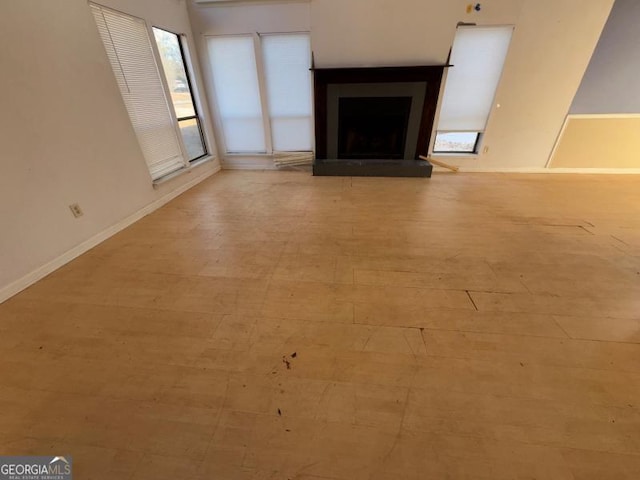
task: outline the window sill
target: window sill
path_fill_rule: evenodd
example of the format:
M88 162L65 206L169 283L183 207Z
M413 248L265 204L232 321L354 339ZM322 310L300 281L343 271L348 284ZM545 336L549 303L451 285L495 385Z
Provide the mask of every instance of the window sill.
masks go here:
M157 179L152 182L153 188L157 188L161 185L176 178L185 174L191 173L194 169L203 164L211 161L215 159L216 157L212 155L209 155L191 162L188 166L182 168Z
M430 156L434 158L477 158L481 155L478 153L466 153L462 152L456 153L453 152L449 153L441 152L443 153L432 153Z

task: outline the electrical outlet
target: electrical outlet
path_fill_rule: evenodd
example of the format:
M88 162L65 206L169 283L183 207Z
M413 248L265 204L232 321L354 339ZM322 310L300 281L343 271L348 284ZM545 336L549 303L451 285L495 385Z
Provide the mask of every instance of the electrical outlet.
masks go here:
M83 214L83 212L79 205L79 204L76 203L68 206L75 218L76 217L77 218L82 216Z
M485 146L483 150L483 154L487 154L489 151L489 146Z

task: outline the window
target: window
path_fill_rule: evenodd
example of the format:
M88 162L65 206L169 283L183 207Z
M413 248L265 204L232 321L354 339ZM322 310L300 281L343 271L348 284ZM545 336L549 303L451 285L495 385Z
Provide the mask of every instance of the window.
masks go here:
M266 147L263 118L256 63L253 37L247 36L236 36L232 37L208 37L208 49L215 90L216 103L222 122L224 141L228 152L266 153Z
M273 145L274 151L310 151L312 147L312 122L311 55L310 40L308 34L285 34L283 35L265 35L261 37L264 63L265 78Z
M255 153L308 152L312 150L313 136L311 67L311 52L309 35L305 33L271 34L249 36L236 36L208 37L207 42L215 94L227 153Z
M172 101L184 147L189 161L193 161L202 157L207 154L200 118L198 114L191 87L191 80L186 67L185 54L182 38L176 34L168 31L153 27L153 31L167 83L169 88Z
M190 83L184 64L184 57L178 41L178 53L175 64L171 63L168 68L176 68L172 92L178 89L178 76L184 80L187 97L180 103L177 98L170 105L157 63L149 33L144 20L94 4L90 4L91 10L144 157L153 181L188 166L188 161L206 154L200 123L191 94ZM172 108L185 114L191 104L188 115L177 126ZM160 52L165 48L159 46ZM166 51L171 51L169 45Z
M460 153L475 153L480 137L480 132L437 132L435 142L434 153L445 152L449 153L453 152Z
M434 148L434 153L476 153L490 113L510 42L513 30L512 26L488 27L460 26L457 30L451 54L450 63L454 66L448 71Z

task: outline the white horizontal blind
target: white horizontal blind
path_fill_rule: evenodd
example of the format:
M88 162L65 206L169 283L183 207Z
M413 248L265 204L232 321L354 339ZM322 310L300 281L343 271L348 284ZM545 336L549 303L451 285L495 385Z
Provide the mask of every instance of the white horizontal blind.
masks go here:
M214 83L216 100L223 127L223 133L227 152L265 153L266 149L264 128L253 37L245 36L233 36L231 37L208 37L207 41L211 72Z
M155 61L146 26L143 20L120 13L91 3L92 11L130 118L151 175L154 180L182 168L185 164L159 73Z
M513 26L501 26L499 27L458 27L452 50L450 62L453 66L448 72L438 127L438 131L473 131L480 132L484 130L493 102L509 46L513 30Z
M271 125L273 147L274 151L310 151L312 147L312 113L311 64L311 53L309 34L273 34L261 36L267 95Z

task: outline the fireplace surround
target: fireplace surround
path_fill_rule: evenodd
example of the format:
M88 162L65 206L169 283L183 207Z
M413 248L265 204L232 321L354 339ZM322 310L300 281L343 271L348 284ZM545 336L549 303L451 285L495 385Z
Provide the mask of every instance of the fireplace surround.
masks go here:
M313 170L314 175L386 176L430 176L432 167L428 162L419 159L419 155L427 156L444 66L417 66L411 67L333 68L314 68L315 129L316 133L316 159Z

